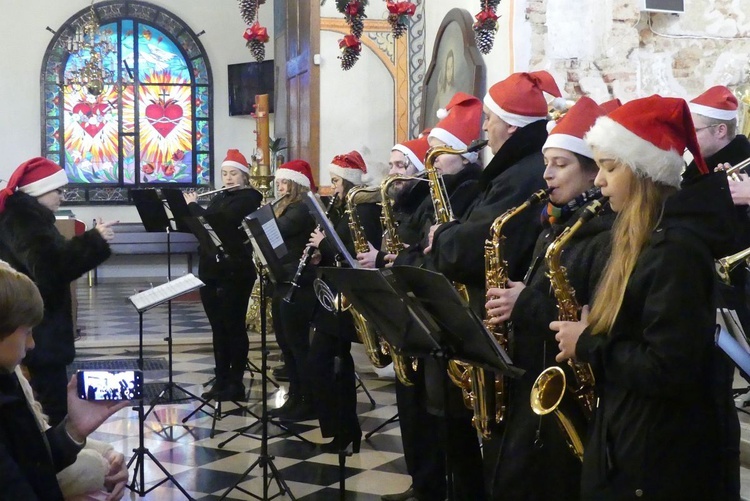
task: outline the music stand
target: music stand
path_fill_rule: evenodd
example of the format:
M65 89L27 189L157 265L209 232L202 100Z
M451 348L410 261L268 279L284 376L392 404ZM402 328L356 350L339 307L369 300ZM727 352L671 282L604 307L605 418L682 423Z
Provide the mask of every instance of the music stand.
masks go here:
M267 351L266 340L267 334L266 315L261 313L261 419L261 450L259 456L243 473L238 480L221 495L220 499L225 499L232 490L236 489L259 500L266 500L287 494L293 501L296 499L273 462L274 456L268 455L268 424L271 420L268 416L268 398L266 382L267 374ZM283 274L283 269L278 259L286 254L286 247L278 229L271 207L266 205L244 219L243 224L259 262L258 270L260 289L260 312L266 312L265 288L267 279L275 284ZM256 466L260 466L262 470L263 493L261 498L239 486ZM271 477L275 480L279 490L274 496L268 498L268 489ZM254 424L244 428L219 446L247 431ZM309 443L310 442L277 423L284 430ZM269 467L272 473L269 478Z
M513 366L507 354L447 279L441 274L410 266L397 266L392 268L376 269L359 269L325 268L324 274L349 300L354 307L367 319L394 349L407 356L432 357L438 360L442 369L447 371L449 359L455 359L511 377L518 377L525 372ZM448 475L448 500L454 499L452 475L452 466L446 453L446 471ZM448 389L445 385L443 397L447 407Z
M144 424L148 414L144 412L143 394L137 405L139 425L139 446L133 450L134 454L127 464L128 470L135 461L132 481L127 487L142 497L149 492L167 481L171 482L189 499L193 499L188 493L166 469L144 444ZM184 276L156 287L131 296L129 299L138 312L139 316L139 338L138 367L143 371L143 313L149 310L184 294L202 287L204 283L191 274ZM165 478L149 488L145 488L145 457L150 458L157 467L165 474Z
M166 232L167 238L167 255L168 281L172 281L171 268L171 235L173 228L165 208L165 202L160 199L156 190L152 189L131 190L131 195L144 227L147 232ZM167 341L168 349L168 381L164 388L152 402L149 409L146 413L147 416L159 401L166 403L178 402L193 398L203 402L201 398L177 384L173 380L173 347L172 324L172 306L171 299L168 303L168 336L162 340ZM184 212L188 210L181 191L173 189L161 191L171 191L170 198L177 201L178 194L184 208ZM174 390L178 390L187 397L176 399ZM182 227L178 222L174 220L176 229ZM173 201L174 206L178 206L179 202ZM169 206L170 211L174 214L174 210Z

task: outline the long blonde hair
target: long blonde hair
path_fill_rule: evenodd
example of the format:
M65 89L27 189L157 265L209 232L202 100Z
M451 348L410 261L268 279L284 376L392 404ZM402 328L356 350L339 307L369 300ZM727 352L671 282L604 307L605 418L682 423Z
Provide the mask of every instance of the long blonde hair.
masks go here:
M287 184L287 195L274 206L274 213L276 217L279 217L286 209L291 204L301 201L305 195L310 190L309 188L289 179L283 179Z
M665 201L676 189L653 181L651 178L635 174L631 167L620 161L631 174L629 195L626 204L617 217L612 230L612 251L597 289L588 321L593 334L609 333L622 306L625 290L636 263L643 249L648 242L661 217Z

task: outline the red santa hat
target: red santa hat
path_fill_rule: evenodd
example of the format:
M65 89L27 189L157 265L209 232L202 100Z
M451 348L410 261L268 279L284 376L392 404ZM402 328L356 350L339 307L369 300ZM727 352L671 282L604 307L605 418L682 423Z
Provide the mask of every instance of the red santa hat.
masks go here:
M607 114L622 106L622 102L618 98L614 98L614 99L604 102L599 105Z
M314 192L318 190L314 181L309 163L300 159L295 159L283 164L276 170L275 179L279 180L282 179L294 182L309 189Z
M604 109L591 99L584 96L579 99L556 124L551 130L545 143L542 148L542 152L548 148L561 148L593 159L593 153L583 138L599 117L606 114Z
M548 104L543 92L545 92L561 100L561 93L552 75L545 71L538 71L527 73L514 73L504 80L494 84L484 98L484 104L495 114L511 126L523 127L537 121L546 119L548 112ZM553 103L558 104L557 99Z
M68 184L68 179L66 173L61 167L50 160L42 157L35 157L21 164L14 172L11 176L6 187L0 190L0 212L4 210L6 199L18 190L34 197L38 197Z
M229 149L225 158L220 167L231 167L236 168L245 173L249 175L250 173L249 165L245 157L239 150L235 149Z
M708 172L698 144L688 104L683 99L654 96L631 101L613 111L609 114L598 119L585 138L590 147L606 156L611 156L627 164L637 175L646 176L659 183L679 188L685 162L682 155L686 148L693 154L699 171L704 174Z
M355 185L362 185L362 175L367 173L366 165L360 153L355 150L342 155L338 155L334 157L329 166L329 172L331 176L336 176L349 181Z
M737 119L738 100L728 88L724 86L714 86L690 101L689 106L691 112L706 117L721 120L733 120Z
M481 134L482 106L481 102L478 98L462 92L457 92L451 99L445 109L439 109L437 115L441 120L430 132L428 138L433 137L441 141L451 148L456 149L466 149L471 142L479 138ZM472 162L476 162L479 153L473 152L461 156Z
M428 141L426 136L423 135L418 138L400 143L393 146L392 150L400 151L402 153L407 157L411 164L415 166L419 172L424 170L424 162L429 145Z

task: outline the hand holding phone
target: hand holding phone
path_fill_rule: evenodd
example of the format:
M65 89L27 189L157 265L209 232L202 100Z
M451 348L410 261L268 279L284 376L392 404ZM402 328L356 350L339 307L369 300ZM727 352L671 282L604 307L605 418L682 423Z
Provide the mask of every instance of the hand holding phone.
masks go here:
M104 400L130 400L142 398L142 372L138 370L110 371L104 370L79 370L76 375L77 383L77 394L80 399L97 401Z

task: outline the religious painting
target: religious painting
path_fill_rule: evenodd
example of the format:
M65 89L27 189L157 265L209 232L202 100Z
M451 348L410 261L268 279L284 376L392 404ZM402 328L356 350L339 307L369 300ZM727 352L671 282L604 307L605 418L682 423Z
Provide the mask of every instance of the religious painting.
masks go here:
M485 68L481 54L476 46L472 26L472 18L468 11L461 9L452 9L445 17L437 33L431 61L427 71L423 91L423 104L421 125L422 129L432 127L438 122L437 111L445 107L455 93L459 91L482 98L485 91Z

